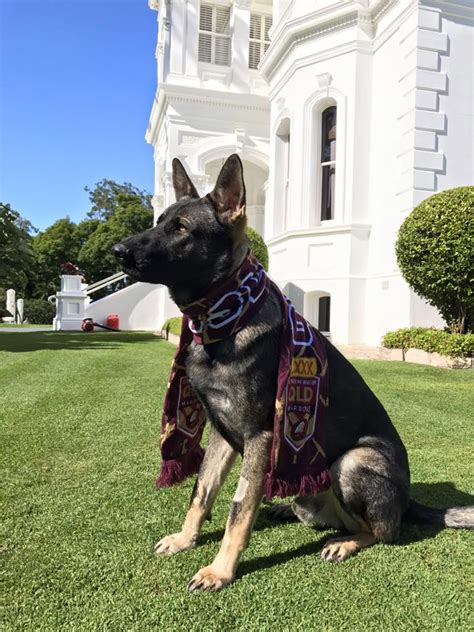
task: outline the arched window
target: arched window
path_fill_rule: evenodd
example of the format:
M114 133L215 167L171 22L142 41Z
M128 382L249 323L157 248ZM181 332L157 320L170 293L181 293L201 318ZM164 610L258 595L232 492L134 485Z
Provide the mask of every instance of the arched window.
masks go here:
M327 108L322 112L321 123L321 221L334 219L335 201L336 155L336 131L337 109L334 105Z
M330 332L330 303L331 299L330 296L324 296L319 298L318 321L318 329L323 332Z
M313 325L318 328L322 333L330 333L330 320L331 298L327 292L319 291L312 291L304 293L304 303L303 314L309 321Z

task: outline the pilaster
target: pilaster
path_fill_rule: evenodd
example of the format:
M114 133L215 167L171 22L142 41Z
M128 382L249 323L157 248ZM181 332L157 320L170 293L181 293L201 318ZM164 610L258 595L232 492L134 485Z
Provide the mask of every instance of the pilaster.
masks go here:
M248 44L243 46L242 43L249 41L250 20L250 0L234 0L232 15L232 35L231 52L232 84L235 89L242 92L249 92L249 87L248 48Z

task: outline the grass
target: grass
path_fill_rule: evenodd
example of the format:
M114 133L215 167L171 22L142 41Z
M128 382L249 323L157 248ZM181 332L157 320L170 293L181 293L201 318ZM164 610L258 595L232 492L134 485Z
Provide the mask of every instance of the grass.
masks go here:
M159 413L174 347L148 334L79 333L0 334L0 402L3 515L2 553L4 608L2 630L326 630L472 630L472 533L405 525L398 545L374 547L337 566L321 561L317 553L331 532L320 532L296 523L274 525L261 512L248 550L244 553L236 582L218 594L188 595L186 581L215 556L238 475L236 467L217 501L211 524L207 522L198 548L174 557L156 558L152 552L154 542L162 535L179 530L193 483L162 491L155 491L152 480L158 469ZM415 498L439 506L470 503L473 484L472 372L445 370L407 364L361 361L355 363L392 415L409 449Z

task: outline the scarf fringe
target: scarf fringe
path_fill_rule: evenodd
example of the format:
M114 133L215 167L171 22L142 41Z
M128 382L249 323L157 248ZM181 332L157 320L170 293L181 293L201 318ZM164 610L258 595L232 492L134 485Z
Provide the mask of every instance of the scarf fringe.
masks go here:
M187 458L181 460L171 459L173 460L162 461L160 473L155 482L156 488L168 487L179 483L188 477L198 473L204 456L204 450L198 445L193 451L186 455Z
M331 486L331 476L329 470L326 469L316 476L308 475L302 475L299 479L289 480L278 478L271 472L267 473L264 480L264 495L267 500L271 500L274 497L284 498L288 496L310 496L326 490Z

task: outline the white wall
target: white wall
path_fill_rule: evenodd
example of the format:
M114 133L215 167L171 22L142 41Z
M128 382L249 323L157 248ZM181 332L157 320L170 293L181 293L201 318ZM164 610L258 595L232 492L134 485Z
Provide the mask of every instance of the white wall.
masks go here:
M102 324L106 324L106 317L111 314L118 314L121 330L132 330L159 331L167 318L179 314L179 310L169 298L167 289L162 286L137 282L109 296L91 303L86 307L84 317L91 318Z

